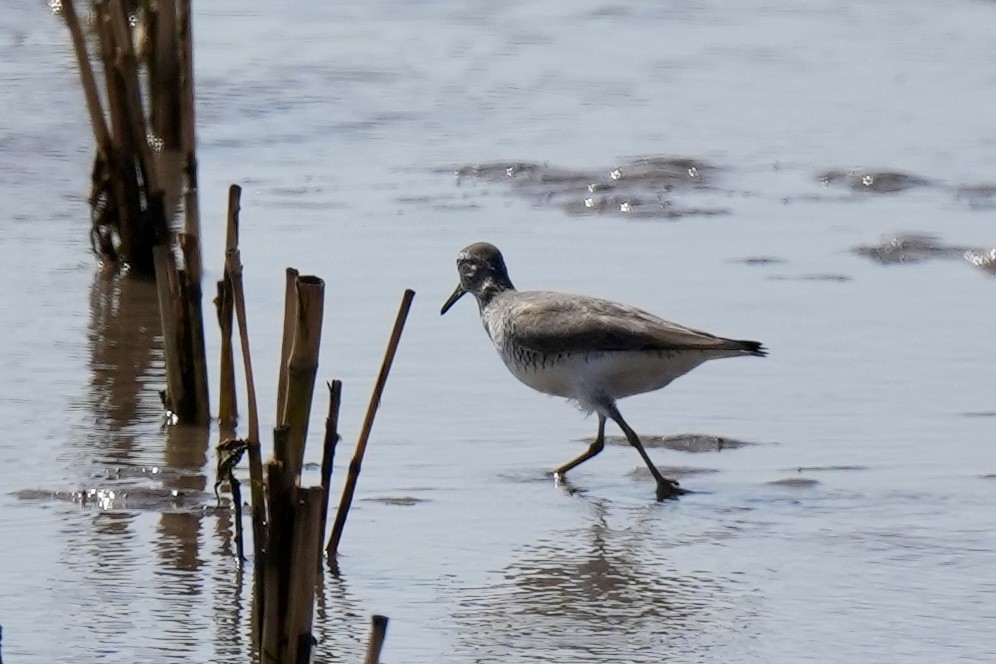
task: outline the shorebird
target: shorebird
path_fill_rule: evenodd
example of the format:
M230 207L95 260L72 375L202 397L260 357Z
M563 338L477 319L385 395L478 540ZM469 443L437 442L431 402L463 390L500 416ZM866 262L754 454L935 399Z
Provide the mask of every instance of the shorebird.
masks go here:
M728 339L672 323L637 308L593 297L546 291L517 291L511 281L501 252L491 243L475 243L463 249L456 257L460 283L441 309L443 315L465 294L472 293L478 304L482 323L509 371L520 381L539 392L570 399L586 411L598 414L597 436L584 453L554 470L554 477L561 481L567 472L603 451L606 419L614 421L640 455L656 481L658 501L685 493L677 481L664 477L650 459L636 433L623 418L616 404L617 399L660 389L708 360L741 356L765 356L767 352L760 342Z

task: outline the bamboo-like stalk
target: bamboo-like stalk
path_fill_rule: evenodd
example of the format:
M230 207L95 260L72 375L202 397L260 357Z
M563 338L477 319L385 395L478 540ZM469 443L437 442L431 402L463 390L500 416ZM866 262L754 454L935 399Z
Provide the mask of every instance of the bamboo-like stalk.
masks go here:
M288 647L286 661L290 663L308 662L310 655L316 579L320 558L320 528L319 520L321 511L322 489L318 487L298 488L296 494L293 537L291 553L288 595L288 612L285 638Z
M185 423L193 423L204 426L210 424L209 391L202 307L202 293L200 280L191 274L190 266L200 252L198 238L186 233L180 233L179 238L180 248L183 254L186 267L180 284L183 289L183 301L185 305L184 328L188 337L184 353L183 363L190 373L189 379L193 401L190 405L191 410Z
M133 154L131 131L127 130L131 123L127 118L123 78L115 65L116 51L113 34L110 26L109 7L105 2L93 6L95 17L94 27L97 32L107 97L107 106L110 125L110 147L104 164L100 164L99 155L94 167L92 205L96 203L104 188L108 190L108 205L113 211L110 222L116 229L121 245L120 253L127 260L137 254L143 240L143 232L138 214L141 206L138 183L134 162L128 157ZM116 251L114 258L120 257Z
M336 379L327 384L329 391L329 404L326 422L321 470L322 503L320 521L320 534L317 547L323 548L324 546L331 481L335 451L340 437L338 433L338 424L341 399L342 381ZM322 558L323 551L319 549L318 556L319 563Z
M146 136L143 107L137 69L137 63L125 11L120 0L107 0L108 14L116 48L116 54L113 62L119 73L123 82L124 102L127 109L128 126L147 190L149 192L162 191L162 184Z
M292 267L287 267L285 274L285 291L283 329L278 379L276 411L276 421L280 424L286 423L284 419L284 411L287 397L288 363L294 339L294 334L298 304L298 295L297 282L299 271Z
M183 170L186 177L186 184L184 209L186 213L185 224L186 232L198 239L196 259L190 267L192 273L198 282L202 279L201 252L199 239L201 234L200 222L196 151L196 135L192 33L191 0L179 0L177 24L180 75L178 85L178 94L180 118L180 148L183 160Z
M327 549L327 554L330 559L336 557L347 517L351 504L366 448L375 417L409 311L415 292L408 288L404 294L366 414L353 458L352 458Z
M171 286L177 283L176 266L172 253L168 247L161 245L153 249L159 305L163 334L163 347L168 399L165 405L169 411L176 413L179 404L185 401L183 373L179 360L180 356L179 343L176 335L177 325L175 306L176 302Z
M232 338L232 319L234 308L234 297L233 286L229 276L226 257L226 265L222 279L218 283L218 312L221 331L221 358L219 420L222 428L234 428L238 417L238 407L236 395ZM225 244L225 257L238 251L239 237L239 220L241 188L233 183L228 192ZM253 503L257 503L257 495L253 493ZM183 5L187 4L188 0L184 0Z
M293 343L287 365L287 396L281 421L289 427L288 444L289 450L287 471L296 478L300 476L310 416L315 379L317 371L324 310L324 281L318 277L303 275L296 279L297 298L298 302Z
M181 112L180 89L181 69L179 36L177 28L177 8L175 0L157 0L155 7L151 11L155 28L153 36L154 44L148 59L150 98L149 102L152 129L156 136L162 141L165 148L172 151L181 150Z
M188 178L188 186L197 187L197 167L195 155L196 141L196 111L194 91L194 75L192 21L191 0L179 0L179 9L178 26L181 50L181 111L182 133L182 151L185 156L185 166ZM188 232L199 232L199 229L188 228Z
M371 631L366 654L364 664L379 664L381 654L386 636L386 632L389 619L386 616L374 614L371 619Z
M280 461L275 460L267 463L267 498L270 517L266 537L266 558L262 567L256 566L256 577L264 577L262 602L261 658L264 664L285 662L286 642L285 626L288 614L287 589L289 585L291 549L294 523L293 517L296 488L293 477L288 474ZM275 441L287 433L286 427L278 427L274 432Z

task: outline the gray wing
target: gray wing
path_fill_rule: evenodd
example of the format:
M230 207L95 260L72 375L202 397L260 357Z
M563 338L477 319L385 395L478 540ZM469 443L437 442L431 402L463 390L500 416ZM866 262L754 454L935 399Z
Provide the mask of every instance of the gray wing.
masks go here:
M513 307L514 335L520 345L539 352L552 353L566 353L588 351L675 350L738 351L754 355L767 354L759 342L728 339L666 321L643 310L601 299L559 293L539 292L519 292Z

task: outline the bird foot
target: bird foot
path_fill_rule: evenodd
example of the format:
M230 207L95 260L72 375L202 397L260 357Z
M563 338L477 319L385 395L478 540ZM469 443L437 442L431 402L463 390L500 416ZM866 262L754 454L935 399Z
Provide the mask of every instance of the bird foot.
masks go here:
M657 500L662 501L668 499L675 499L679 496L689 493L689 491L681 487L677 481L662 477L662 481L658 481L657 488Z

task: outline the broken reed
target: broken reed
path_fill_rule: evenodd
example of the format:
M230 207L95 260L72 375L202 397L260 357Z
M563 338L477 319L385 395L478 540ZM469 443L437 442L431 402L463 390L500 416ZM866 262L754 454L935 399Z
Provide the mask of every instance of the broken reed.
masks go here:
M342 383L336 379L329 384L329 408L325 429L320 487L301 487L301 469L317 370L324 311L324 282L318 277L299 274L295 269L287 269L284 330L278 388L278 425L274 431L274 457L265 466L261 462L258 413L247 326L238 230L241 188L230 186L224 279L217 284L219 321L223 330L221 399L234 424L235 410L234 375L226 377L234 364L232 344L223 342L231 333L231 313L238 323L248 396L249 425L245 446L249 453L254 550L254 637L264 663L294 664L308 660L313 643L312 624L315 588L321 566L333 460L336 446ZM339 543L374 420L415 292L407 289L396 318L345 485L328 551L331 563ZM370 653L379 653L386 619L376 618ZM219 455L223 447L239 441L227 440L219 446Z
M144 4L131 16L124 0L106 0L89 3L88 14L98 53L91 59L74 0L61 0L60 6L71 37L96 148L91 178L91 244L104 261L127 265L136 275L155 276L159 284L167 374L167 406L179 423L207 425L210 419L200 283L202 271L196 173L193 73L190 0L163 0ZM174 236L171 210L183 210L183 223ZM95 70L102 72L104 89L101 95Z

